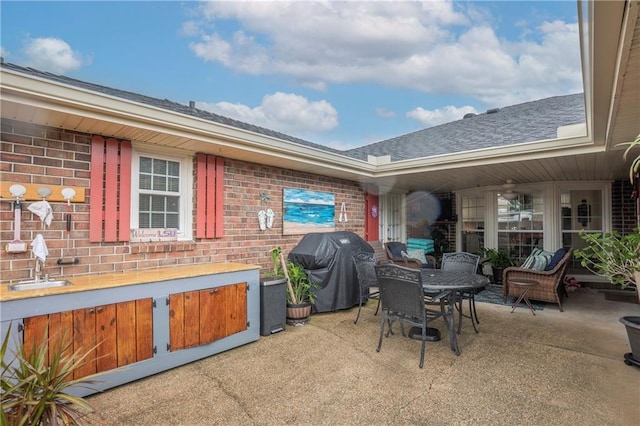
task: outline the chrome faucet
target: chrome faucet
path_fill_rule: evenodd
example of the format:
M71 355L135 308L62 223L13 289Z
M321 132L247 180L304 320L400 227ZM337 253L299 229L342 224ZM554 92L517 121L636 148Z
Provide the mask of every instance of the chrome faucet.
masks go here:
M35 282L40 282L41 278L41 270L44 265L43 262L40 261L38 257L36 257L35 260L35 266L32 274Z

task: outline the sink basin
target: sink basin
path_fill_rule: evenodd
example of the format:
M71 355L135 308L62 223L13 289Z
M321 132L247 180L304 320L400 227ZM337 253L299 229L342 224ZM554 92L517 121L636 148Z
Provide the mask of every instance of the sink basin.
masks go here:
M69 281L65 280L50 280L46 281L42 280L38 281L32 280L27 281L22 281L15 284L10 285L9 288L12 291L19 291L51 288L72 285Z

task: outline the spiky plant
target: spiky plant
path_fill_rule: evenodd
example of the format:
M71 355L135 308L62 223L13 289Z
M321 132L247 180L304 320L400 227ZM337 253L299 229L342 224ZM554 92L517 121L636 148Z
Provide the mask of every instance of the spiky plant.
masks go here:
M0 420L0 424L11 426L16 425L76 425L83 424L82 419L94 410L83 398L65 393L71 386L86 386L95 382L90 379L93 375L73 380L73 371L81 365L94 348L85 353L73 352L70 340L64 334L53 346L51 356L47 356L49 348L49 339L44 335L41 344L27 348L23 343L17 344L12 356L7 352L11 326L9 327L0 347L0 366L2 370L1 385L2 416Z

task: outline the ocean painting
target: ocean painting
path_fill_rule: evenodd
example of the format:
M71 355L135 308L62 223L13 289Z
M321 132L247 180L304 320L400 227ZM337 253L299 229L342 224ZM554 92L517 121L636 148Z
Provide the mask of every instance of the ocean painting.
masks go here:
M335 231L335 198L333 193L285 188L283 191L283 235L305 234L311 232L331 232Z

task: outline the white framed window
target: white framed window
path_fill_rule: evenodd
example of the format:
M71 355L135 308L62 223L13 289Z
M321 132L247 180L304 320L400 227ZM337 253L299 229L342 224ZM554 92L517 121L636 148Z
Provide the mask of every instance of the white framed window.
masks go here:
M192 154L165 148L161 150L136 143L133 148L132 162L131 225L132 229L167 228L177 228L178 240L192 240L192 229L193 159Z

